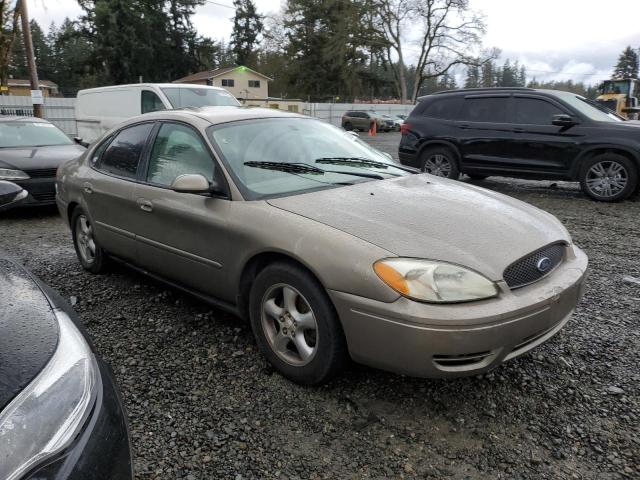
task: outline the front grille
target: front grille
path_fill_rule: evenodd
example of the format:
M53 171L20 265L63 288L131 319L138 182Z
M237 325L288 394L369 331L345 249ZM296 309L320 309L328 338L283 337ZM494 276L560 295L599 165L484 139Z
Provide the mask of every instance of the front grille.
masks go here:
M49 168L47 169L39 169L23 170L32 178L47 178L56 177L57 168Z
M55 200L55 191L45 191L43 192L30 192L33 198L39 202L54 202Z
M556 243L543 248L516 262L507 267L504 272L504 279L508 286L513 289L525 286L535 282L541 279L552 272L563 260L565 251L565 245L561 243ZM549 260L545 262L546 269L539 268L541 263L545 258Z

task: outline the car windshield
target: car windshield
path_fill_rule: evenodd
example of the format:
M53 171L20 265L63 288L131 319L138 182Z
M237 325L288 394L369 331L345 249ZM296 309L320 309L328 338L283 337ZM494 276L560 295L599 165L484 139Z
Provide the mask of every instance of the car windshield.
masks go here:
M213 106L239 106L240 104L236 98L226 91L212 88L208 88L196 87L192 88L176 87L169 87L161 89L167 97L174 108L200 107Z
M69 145L73 143L64 133L52 124L47 122L15 121L0 122L0 148L32 147L47 146Z
M396 176L410 175L405 168L395 163L384 154L365 143L356 136L322 121L305 118L270 118L232 122L210 127L208 133L212 142L245 198L250 200L288 195L308 191Z
M624 120L596 103L583 97L582 96L567 92L554 92L554 94L570 105L572 107L590 119L595 121L608 122L620 122Z

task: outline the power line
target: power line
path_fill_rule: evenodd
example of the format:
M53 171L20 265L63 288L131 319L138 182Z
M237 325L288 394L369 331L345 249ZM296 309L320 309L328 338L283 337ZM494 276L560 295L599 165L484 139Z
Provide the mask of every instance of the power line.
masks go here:
M212 0L203 0L207 3L223 7L235 10L235 7L217 2Z

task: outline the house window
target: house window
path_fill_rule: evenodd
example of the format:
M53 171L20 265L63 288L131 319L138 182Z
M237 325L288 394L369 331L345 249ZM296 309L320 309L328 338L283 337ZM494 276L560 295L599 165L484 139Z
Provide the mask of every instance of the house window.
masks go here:
M234 87L234 79L222 79L222 86L225 87Z
M249 80L248 82L248 86L251 88L260 88L260 81L258 80Z

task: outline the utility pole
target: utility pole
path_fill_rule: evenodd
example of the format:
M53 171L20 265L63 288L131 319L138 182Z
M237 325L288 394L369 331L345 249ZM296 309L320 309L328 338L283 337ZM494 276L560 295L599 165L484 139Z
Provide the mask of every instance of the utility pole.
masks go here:
M32 91L40 91L32 39L28 14L27 0L18 0L20 7L20 11L24 40L24 44L27 57L31 88ZM41 103L35 103L42 100L40 99L33 102L33 112L35 117L43 118L43 107Z

